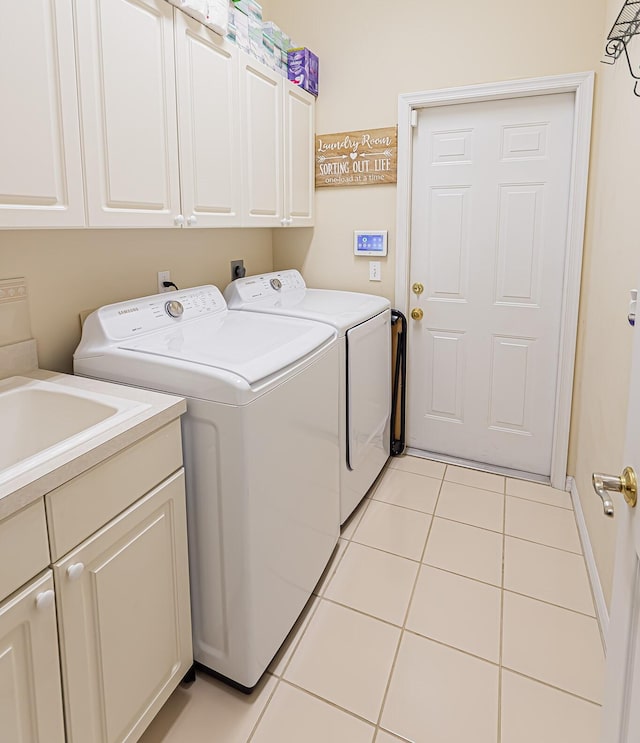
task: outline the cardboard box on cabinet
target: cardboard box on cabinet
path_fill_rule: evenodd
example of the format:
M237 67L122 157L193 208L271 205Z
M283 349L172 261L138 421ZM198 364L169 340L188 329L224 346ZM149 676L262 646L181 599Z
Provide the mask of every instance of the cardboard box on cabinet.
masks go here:
M307 48L292 49L288 53L288 79L315 96L319 95L318 94L319 61L317 56Z

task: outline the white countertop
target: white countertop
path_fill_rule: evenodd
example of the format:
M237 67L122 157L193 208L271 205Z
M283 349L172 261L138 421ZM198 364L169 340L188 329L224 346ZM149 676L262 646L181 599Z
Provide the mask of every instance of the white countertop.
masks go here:
M32 467L0 486L0 519L4 519L57 487L110 457L178 417L186 411L186 403L183 398L172 395L87 378L41 370L34 370L19 376L54 384L59 384L70 390L79 390L107 395L146 404L145 408L129 418L43 462ZM11 435L11 431L4 431L5 435Z

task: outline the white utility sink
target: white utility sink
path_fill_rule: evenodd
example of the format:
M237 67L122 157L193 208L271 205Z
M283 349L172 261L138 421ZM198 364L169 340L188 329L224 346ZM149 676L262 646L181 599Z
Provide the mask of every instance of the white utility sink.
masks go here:
M13 377L0 381L0 485L38 465L96 436L149 407L149 405L99 393L90 392L62 384L21 377Z

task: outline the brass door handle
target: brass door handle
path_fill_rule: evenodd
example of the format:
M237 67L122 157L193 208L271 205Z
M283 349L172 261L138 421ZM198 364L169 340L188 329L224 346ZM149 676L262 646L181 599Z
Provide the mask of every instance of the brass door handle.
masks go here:
M614 503L612 498L608 493L618 492L622 493L628 505L632 508L636 506L638 493L637 478L634 469L630 467L626 467L623 472L621 477L607 475L600 473L593 473L592 477L592 481L594 489L602 501L605 515L609 517L614 517Z
M411 310L411 318L418 321L423 319L424 313L422 309L418 308L415 308Z

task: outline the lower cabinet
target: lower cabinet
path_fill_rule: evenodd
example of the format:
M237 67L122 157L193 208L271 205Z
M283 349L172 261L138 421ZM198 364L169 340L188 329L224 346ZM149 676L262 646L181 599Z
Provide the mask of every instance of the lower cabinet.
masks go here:
M51 570L46 570L40 577L34 580L0 604L0 743L64 743L65 739L63 716L53 576Z
M192 665L192 651L184 470L182 466L180 422L176 419L54 490L0 522L0 743L134 743L139 737Z
M184 472L180 470L80 545L54 566L56 594L60 619L59 629L64 703L68 743L109 743L126 740L137 740L191 665L191 638L185 507Z

